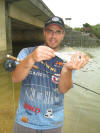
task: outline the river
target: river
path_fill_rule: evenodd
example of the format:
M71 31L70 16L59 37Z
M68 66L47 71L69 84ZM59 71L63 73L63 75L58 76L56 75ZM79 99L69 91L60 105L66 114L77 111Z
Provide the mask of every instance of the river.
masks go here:
M74 84L74 88L70 89L65 95L64 103L65 121L63 131L63 133L99 133L100 131L100 95L98 95L92 92L86 90L82 88L75 85ZM3 68L3 65L1 65L0 68L0 133L12 133L12 130L16 112L17 107L20 94L20 83L12 83L10 73L5 71ZM86 66L82 69L75 72L75 75L74 82L97 92L100 93L100 48L74 48L76 49L85 51L92 55L93 57Z

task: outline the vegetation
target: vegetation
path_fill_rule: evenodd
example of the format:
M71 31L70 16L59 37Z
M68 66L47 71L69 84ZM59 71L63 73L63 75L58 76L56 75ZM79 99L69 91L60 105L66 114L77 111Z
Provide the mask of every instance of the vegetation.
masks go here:
M94 25L94 26L87 23L83 24L83 27L79 28L80 27L75 28L76 31L85 32L86 33L90 33L91 38L92 37L95 37L99 39L100 39L100 24Z

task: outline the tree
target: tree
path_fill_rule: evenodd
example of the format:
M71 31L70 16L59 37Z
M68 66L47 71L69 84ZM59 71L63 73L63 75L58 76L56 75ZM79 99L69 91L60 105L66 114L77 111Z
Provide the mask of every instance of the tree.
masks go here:
M93 37L98 37L96 38L100 39L100 24L98 24L94 25L94 26L87 23L83 24L83 27L79 28L80 27L76 27L74 30L87 33L90 33L90 36Z
M90 33L92 30L91 25L87 23L83 24L83 32L88 33Z

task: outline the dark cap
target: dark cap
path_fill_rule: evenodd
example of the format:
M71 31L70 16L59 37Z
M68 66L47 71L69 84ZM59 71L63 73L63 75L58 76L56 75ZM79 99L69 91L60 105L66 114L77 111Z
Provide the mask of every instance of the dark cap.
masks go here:
M50 18L46 21L45 26L45 28L50 25L53 24L57 24L58 25L65 30L65 28L64 23L62 18L55 16L54 16Z

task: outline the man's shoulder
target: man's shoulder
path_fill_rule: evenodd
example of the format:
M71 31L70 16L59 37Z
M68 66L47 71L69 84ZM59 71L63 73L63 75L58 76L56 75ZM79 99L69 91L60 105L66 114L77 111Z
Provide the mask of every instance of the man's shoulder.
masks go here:
M17 58L21 60L22 60L27 57L31 52L32 54L32 51L37 47L29 47L25 48L21 49L21 50L18 55Z
M19 52L22 53L27 53L28 54L32 52L36 47L26 47L28 48L24 48Z

